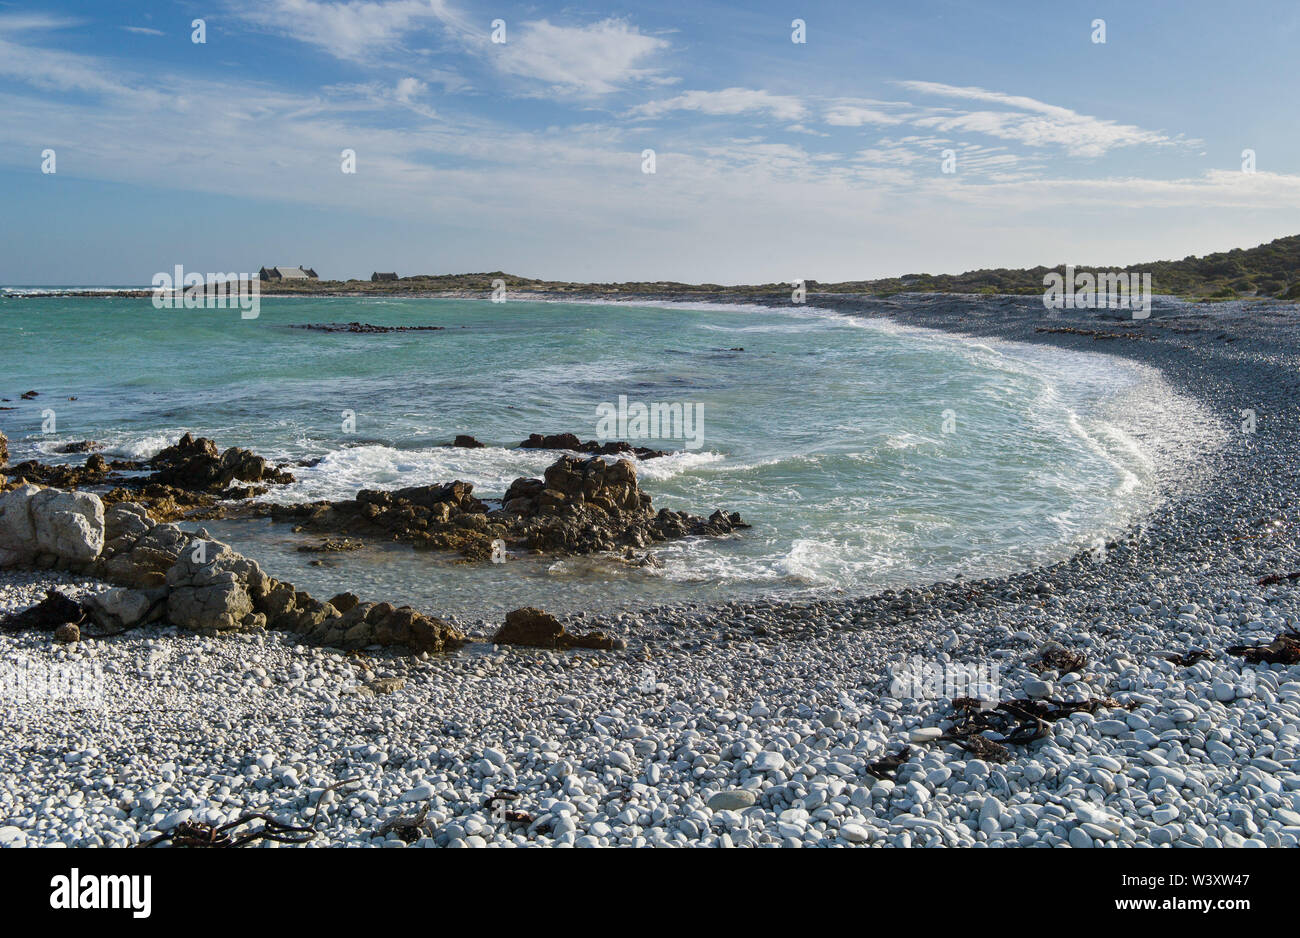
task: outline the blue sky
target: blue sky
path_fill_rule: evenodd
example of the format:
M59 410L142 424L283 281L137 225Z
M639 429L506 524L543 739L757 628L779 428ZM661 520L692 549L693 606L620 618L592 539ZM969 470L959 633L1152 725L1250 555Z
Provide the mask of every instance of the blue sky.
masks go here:
M1295 121L1300 7L1294 0L1087 2L757 2L741 10L713 2L558 4L437 0L218 0L126 3L0 2L0 283L147 283L158 270L247 271L265 264L311 264L325 277L497 270L555 279L743 282L846 279L1067 262L1106 265L1207 253L1300 232L1300 128ZM806 23L806 43L790 41L795 18ZM341 171L344 149L356 152L356 173ZM41 172L46 149L56 151L56 173ZM192 42L194 19L205 22L206 43ZM492 42L493 20L505 21L505 43ZM1241 170L1245 149L1256 151L1255 173ZM655 173L642 172L646 148L655 150ZM942 172L945 150L955 151L955 173ZM1096 19L1105 20L1106 43L1093 42Z

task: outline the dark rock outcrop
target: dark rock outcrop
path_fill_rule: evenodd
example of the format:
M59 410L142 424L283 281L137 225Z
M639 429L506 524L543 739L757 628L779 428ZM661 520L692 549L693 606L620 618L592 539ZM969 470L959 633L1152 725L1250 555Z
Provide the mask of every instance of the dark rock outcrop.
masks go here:
M564 456L546 470L543 479L519 479L512 483L497 510L474 496L472 484L463 481L386 491L362 490L353 500L293 505L255 505L252 512L296 524L296 530L404 542L421 549L456 551L471 560L488 560L498 539L508 547L553 554L584 554L646 546L657 541L690 536L722 536L747 527L737 515L717 511L707 519L665 509L655 514L649 496L639 489L635 465L627 459L611 463L599 457L584 459Z
M94 452L103 449L103 444L95 441L85 440L87 441L72 442L55 447L53 451L60 454L77 454Z
M101 454L96 453L90 456L83 466L56 464L44 464L31 459L9 467L6 471L12 478L37 484L67 489L71 489L106 483L111 467Z
M640 459L650 459L669 455L666 451L655 450L644 447L635 447L625 441L612 441L603 443L593 440L583 442L573 433L546 435L534 433L519 444L519 448L530 449L565 450L593 455L633 455Z
M439 326L386 326L357 322L345 323L292 324L291 328L330 333L374 334L381 333L405 332L442 331L447 327Z
M155 470L149 481L158 484L193 491L224 493L235 482L284 484L296 481L291 474L275 467L262 457L243 448L232 447L220 453L213 441L186 433L178 443L164 449L149 461L150 467Z
M92 453L83 466L47 464L31 460L3 469L13 482L27 482L65 489L113 486L102 498L107 505L130 500L146 505L157 521L175 520L194 513L198 509L213 510L219 500L243 500L265 493L269 485L294 482L294 476L247 450L235 446L220 453L213 441L186 434L175 444L164 449L146 463L126 460L107 461L100 453ZM100 443L87 442L66 445L61 451L78 452L100 447ZM124 475L148 469L153 470L148 476Z
M514 481L503 499L503 511L516 518L512 532L529 548L550 553L585 553L614 550L620 547L644 547L653 542L698 535L721 536L748 527L737 515L715 511L707 520L685 513L663 509L654 514L649 496L639 489L635 465L626 459L611 463L599 458L582 460L565 456L547 469L542 480L522 479Z
M408 606L396 607L389 603L358 602L345 613L325 618L303 631L304 637L325 644L348 649L359 649L372 644L389 645L404 645L416 653L424 652L437 653L453 649L464 642L464 636L441 620L424 615Z
M172 486L147 483L138 487L119 486L106 493L103 497L106 504L133 503L144 506L154 521L161 522L176 521L197 513L212 512L218 504L220 495L194 492ZM248 494L253 494L254 490L249 489Z
M279 520L297 522L296 530L331 533L337 535L406 542L423 549L458 551L474 560L490 557L492 540L508 533L504 524L488 522L488 505L473 496L471 483L455 481L438 485L410 487L391 491L361 490L353 500L292 505L256 505L253 510Z
M581 648L607 650L615 648L614 640L597 631L585 634L569 633L556 618L535 607L525 607L508 612L504 625L494 634L492 641L497 644L510 644L545 648L564 649Z

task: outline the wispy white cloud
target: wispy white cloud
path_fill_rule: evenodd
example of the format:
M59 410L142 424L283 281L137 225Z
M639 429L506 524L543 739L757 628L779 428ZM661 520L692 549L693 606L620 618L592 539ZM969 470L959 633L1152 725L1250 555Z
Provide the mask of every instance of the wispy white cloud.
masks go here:
M772 94L767 91L737 87L715 91L689 91L669 99L648 102L632 109L631 114L638 117L657 117L672 111L692 111L710 115L734 115L756 113L765 113L776 119L784 121L798 121L806 114L806 107L797 97Z
M523 23L517 33L509 36L506 43L489 45L490 58L501 73L539 85L531 93L543 94L547 86L583 96L608 94L639 80L657 81L663 79L661 70L651 66L652 59L670 45L666 40L646 34L624 21L611 18L583 26L561 26L542 20Z
M410 68L408 56L431 54L422 44L430 38L447 40L451 47L476 59L516 82L514 91L528 97L554 93L589 96L608 94L642 79L656 84L668 81L651 61L669 45L666 40L646 34L622 19L608 18L583 25L559 25L544 19L508 24L507 42L492 43L486 24L451 5L447 0L234 0L236 14L249 25L318 47L335 58L381 68ZM448 90L463 90L467 84L455 71L437 69L425 77L438 82Z
M164 32L155 28L132 26L121 26L120 28L127 32L143 35L158 36L165 36Z
M11 34L62 29L80 25L80 19L41 12L37 13L0 13L0 34Z
M1131 147L1197 146L1199 142L1123 123L1087 115L1029 97L926 81L907 81L895 83L921 96L949 98L997 106L968 109L902 101L848 98L816 100L745 88L730 88L719 91L689 91L668 99L651 101L631 108L628 113L633 118L658 117L676 111L715 115L742 115L764 113L778 119L797 122L788 131L810 133L807 116L815 112L823 127L872 129L910 127L934 137L935 144L971 146L958 140L962 136L977 135L1019 145L1030 150L1053 148L1078 157L1100 157L1117 148ZM1013 157L997 159L999 163L1011 165Z
M414 31L440 24L462 31L469 28L468 20L441 0L348 0L344 2L328 2L316 0L241 0L235 8L238 15L247 22L262 28L319 47L338 59L358 61L377 53L397 48Z
M1018 142L1029 147L1059 147L1071 154L1082 157L1099 157L1116 148L1136 146L1166 146L1182 143L1198 145L1197 141L1187 141L1133 125L1081 114L1068 108L1049 104L1030 97L1006 94L975 87L962 87L927 81L901 81L898 86L920 94L1000 105L1004 110L975 110L939 109L913 117L911 122L916 126L942 132L975 133Z
M894 112L900 107L899 102L886 102L870 100L840 99L829 104L825 109L824 118L825 123L832 126L855 127L870 125L892 125L903 123L907 115Z
M0 76L46 91L87 93L121 98L133 94L136 90L114 76L113 71L93 58L52 48L32 45L25 34L72 28L80 25L80 21L41 14L0 16ZM145 98L154 93L139 91Z
M394 91L394 98L402 103L409 104L412 100L426 92L428 87L426 83L413 77L407 77L398 81Z

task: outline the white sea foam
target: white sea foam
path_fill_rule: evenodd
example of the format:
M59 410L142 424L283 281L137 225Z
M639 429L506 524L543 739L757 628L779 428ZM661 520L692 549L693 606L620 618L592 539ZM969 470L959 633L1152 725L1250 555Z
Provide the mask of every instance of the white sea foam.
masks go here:
M275 487L261 498L268 501L289 502L351 498L360 488L391 489L459 480L473 483L475 496L499 499L513 481L521 477L538 478L561 455L560 451L495 447L472 448L434 447L419 449L400 449L385 445L374 444L335 450L322 457L317 465L291 468L298 482L284 487ZM717 453L681 451L663 457L635 462L641 480L665 480L726 458Z
M453 595L472 609L474 594L573 608L611 598L721 596L734 592L854 589L1001 571L1095 541L1150 506L1173 465L1221 432L1210 417L1169 391L1154 370L1102 354L963 337L820 309L634 302L635 307L664 306L664 314L598 317L555 309L544 313L592 325L575 338L573 363L536 351L556 330L513 326L510 353L490 365L395 357L388 365L412 384L380 377L350 386L336 405L309 374L266 386L273 399L177 386L174 401L156 398L168 386L123 379L118 396L85 394L109 415L145 396L142 410L165 413L166 425L196 419L193 432L282 461L321 457L315 466L289 466L299 482L270 490L263 498L284 501L351 498L361 488L395 488L465 479L483 499L497 498L518 477L539 477L560 453L502 447L459 449L434 445L465 429L495 440L520 439L529 428L570 429L590 438L576 419L622 386L694 396L705 407L706 448L637 463L641 481L656 506L707 514L715 508L739 511L754 527L735 539L689 539L653 548L663 566L639 568L593 558L519 564L507 570L440 567L424 555L396 552L384 560L385 575L441 604ZM185 431L87 430L110 457L147 459ZM355 446L336 434L338 409L366 405ZM11 440L15 454L87 437L63 434ZM710 366L700 356L721 345L745 345L754 354ZM326 375L339 362L327 341L314 351L329 360L298 363ZM353 304L335 304L321 318L358 318ZM956 411L956 432L941 432L946 408ZM681 308L704 310L700 317L671 314Z
M643 481L648 480L661 481L672 478L704 466L716 466L728 459L724 454L707 451L688 452L684 450L673 452L666 456L636 462L638 478Z

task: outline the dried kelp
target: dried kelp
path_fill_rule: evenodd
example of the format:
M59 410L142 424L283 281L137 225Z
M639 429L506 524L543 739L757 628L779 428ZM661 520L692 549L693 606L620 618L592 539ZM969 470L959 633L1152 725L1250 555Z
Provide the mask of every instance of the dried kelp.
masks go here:
M1248 646L1244 645L1237 645L1227 648L1228 653L1239 656L1252 663L1281 664L1288 665L1300 663L1300 632L1284 632L1277 635L1273 642L1263 645Z

